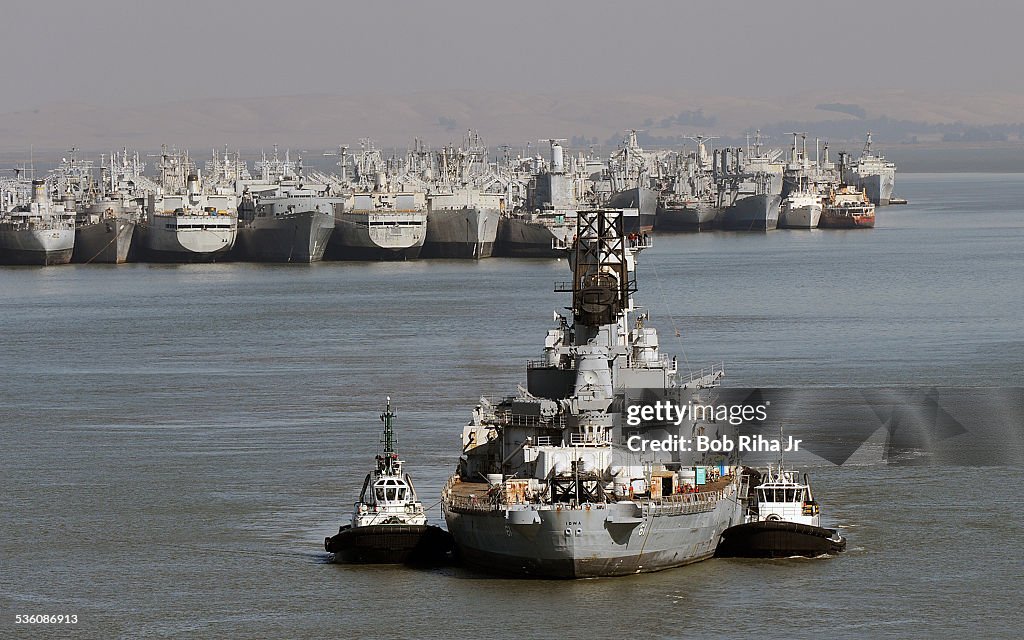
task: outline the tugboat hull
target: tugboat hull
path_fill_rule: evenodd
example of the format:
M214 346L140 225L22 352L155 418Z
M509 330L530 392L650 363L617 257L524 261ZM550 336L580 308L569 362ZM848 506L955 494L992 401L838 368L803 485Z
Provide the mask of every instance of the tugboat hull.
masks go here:
M436 526L425 525L384 524L358 527L343 526L336 535L325 539L325 550L334 554L334 562L364 564L440 564L448 560L454 548L454 543L450 534Z
M723 531L715 556L720 557L773 558L800 556L812 557L845 551L847 541L834 530L798 523L783 521L758 521L735 526Z

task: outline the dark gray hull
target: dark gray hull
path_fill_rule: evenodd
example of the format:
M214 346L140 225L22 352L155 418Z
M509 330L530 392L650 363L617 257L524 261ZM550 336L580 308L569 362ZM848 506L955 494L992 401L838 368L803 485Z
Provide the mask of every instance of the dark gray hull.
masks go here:
M238 230L239 255L244 259L261 262L310 263L320 261L323 257L330 238L334 230L334 219L332 214L314 211L307 211L294 214L270 217L256 218L247 226L240 226Z
M623 217L624 230L625 234L638 233L650 233L656 225L656 217L658 206L658 194L655 190L645 187L637 187L613 193L608 199L607 207L615 209L638 209L638 217Z
M490 257L493 253L500 214L496 209L473 207L468 207L461 209L446 209L432 210L428 213L426 236L421 255L426 258L443 258L478 259Z
M563 257L566 251L553 248L554 241L564 243L571 239L575 231L575 224L549 225L537 222L508 217L502 217L499 222L497 237L494 255L504 257L549 258Z
M401 230L409 238L407 242L397 242L390 246L383 246L373 240L366 224L352 221L340 216L334 223L334 231L324 258L331 260L378 261L391 261L412 260L420 257L424 244L424 236L414 236L414 229Z
M655 232L697 232L714 228L717 224L719 209L712 203L696 203L692 205L678 206L667 206L659 209L656 216L655 225Z
M92 224L81 226L76 229L75 244L71 260L75 263L89 263L120 264L127 261L131 250L136 225L134 221L119 219L111 219Z
M764 231L777 229L780 212L781 195L758 194L743 196L730 206L723 210L720 219L720 225L723 229L738 231Z

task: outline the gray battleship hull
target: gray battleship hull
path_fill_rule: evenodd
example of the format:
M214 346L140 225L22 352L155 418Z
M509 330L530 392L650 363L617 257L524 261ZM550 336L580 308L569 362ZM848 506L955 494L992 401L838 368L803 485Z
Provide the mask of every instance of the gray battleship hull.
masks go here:
M728 207L723 210L720 219L720 224L723 229L742 231L764 231L777 229L782 196L770 194L755 194L742 197Z
M721 500L701 504L699 512L672 513L670 508L646 508L632 517L622 517L616 512L623 503L597 504L585 508L476 512L457 509L443 502L445 519L463 560L477 569L526 577L575 578L618 576L663 570L704 560L713 556L722 532L742 520L742 512L733 487Z
M254 218L249 225L238 227L238 252L244 259L261 262L308 263L320 261L323 257L329 240L334 230L334 219L331 214L317 211L306 211L288 215Z
M494 255L505 257L550 258L564 257L564 250L554 248L555 243L565 245L573 236L576 226L575 221L567 224L551 225L539 222L503 216L499 222Z
M374 261L390 261L413 260L419 257L423 249L425 236L420 234L415 234L413 229L400 229L408 241L391 242L386 245L375 241L371 236L370 230L365 222L366 216L362 216L359 222L349 219L347 214L341 214L334 220L334 229L325 258L333 260Z
M697 232L713 228L717 223L719 210L714 204L703 202L682 206L668 206L659 208L656 217L655 232Z
M478 259L490 257L493 253L500 215L497 209L477 207L467 207L460 209L435 209L428 212L426 236L421 255L426 258L445 258Z
M15 265L38 265L42 266L66 264L70 262L74 246L75 234L73 229L12 229L0 224L0 264Z
M74 250L71 261L77 263L91 263L120 264L127 261L132 245L136 225L134 221L123 219L108 219L97 223L80 226L76 229Z

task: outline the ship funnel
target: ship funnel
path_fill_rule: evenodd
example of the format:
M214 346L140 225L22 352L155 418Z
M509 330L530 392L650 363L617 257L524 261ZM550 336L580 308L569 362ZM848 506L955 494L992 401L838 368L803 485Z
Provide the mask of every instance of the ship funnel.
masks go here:
M559 173L564 171L564 159L562 146L556 141L551 143L552 171L553 172Z
M190 197L194 197L200 195L200 189L199 178L197 174L189 174L186 181L187 193Z
M45 182L44 180L37 179L32 181L32 202L38 204L44 204L47 200L47 196Z

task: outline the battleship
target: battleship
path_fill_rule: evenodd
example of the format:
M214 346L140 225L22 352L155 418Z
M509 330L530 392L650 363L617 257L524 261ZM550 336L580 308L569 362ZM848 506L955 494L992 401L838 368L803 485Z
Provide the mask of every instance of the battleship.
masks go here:
M896 167L895 163L885 160L883 156L874 153L871 149L872 142L871 133L868 131L861 155L856 161L844 165L842 176L843 182L865 191L868 199L877 206L884 206L889 204L893 194Z
M243 195L239 210L237 238L237 253L249 260L264 262L311 263L322 259L335 225L334 220L335 205L340 203L340 199L327 197L318 190L303 188L299 184L289 185L282 184L273 190Z
M427 236L428 222L425 194L413 192L371 192L353 194L335 214L333 235L329 243L327 258L335 260L412 260L419 257Z
M359 498L354 507L349 524L340 526L338 534L324 539L325 551L332 553L334 562L380 564L434 564L446 561L454 548L450 534L438 527L427 524L426 511L418 498L410 476L403 469L403 462L395 451L393 424L394 417L389 396L385 411L380 417L384 425L382 440L382 451L376 458L376 469L365 477Z
M574 578L624 575L661 570L711 558L723 530L742 520L735 467L724 467L720 477L684 492L686 469L643 459L627 450L623 409L652 391L680 400L685 393L695 397L717 386L723 372L720 367L684 377L679 374L676 360L660 354L656 329L646 326L650 314L634 305L636 253L650 245L650 239L625 234L621 211L603 209L578 212L576 237L569 250L573 281L556 286L556 291L572 292L572 321L559 315L557 328L547 331L543 358L527 365L527 386L516 395L495 401L482 397L462 435L460 464L442 490L442 512L463 560L476 568L519 576ZM691 434L698 425L684 422L677 430Z
M48 196L45 180L33 180L31 187L31 201L0 214L0 264L19 265L56 265L70 262L75 243L74 212L54 204ZM5 193L5 201L10 197Z

